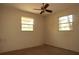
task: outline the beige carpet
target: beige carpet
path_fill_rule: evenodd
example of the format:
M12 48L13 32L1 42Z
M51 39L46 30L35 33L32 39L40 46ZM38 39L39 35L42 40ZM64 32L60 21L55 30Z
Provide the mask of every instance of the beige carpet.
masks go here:
M68 50L60 48L55 47L48 45L41 45L41 46L30 48L23 49L14 51L7 52L5 53L1 53L0 55L79 55L79 53Z

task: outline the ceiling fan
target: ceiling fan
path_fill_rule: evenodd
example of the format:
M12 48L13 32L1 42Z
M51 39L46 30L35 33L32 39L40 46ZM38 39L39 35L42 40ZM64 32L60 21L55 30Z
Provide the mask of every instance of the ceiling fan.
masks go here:
M41 10L40 14L45 13L43 12L47 12L52 13L52 10L50 10L46 9L50 6L49 5L48 3L44 4L46 3L42 3L42 5L40 9L33 9L36 10Z

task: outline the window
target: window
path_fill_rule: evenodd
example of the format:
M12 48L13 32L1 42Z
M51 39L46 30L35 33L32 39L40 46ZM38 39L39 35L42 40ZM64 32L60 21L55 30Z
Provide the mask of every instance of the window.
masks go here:
M22 17L21 17L21 30L24 31L33 31L33 22L34 24L33 20L34 21L32 18Z
M68 15L68 16L59 17L59 31L68 31L72 30L72 28L73 16L72 15Z

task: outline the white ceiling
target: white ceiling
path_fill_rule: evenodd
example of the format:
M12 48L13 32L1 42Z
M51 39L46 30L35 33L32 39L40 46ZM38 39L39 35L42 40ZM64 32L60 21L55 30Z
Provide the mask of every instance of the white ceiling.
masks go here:
M10 4L5 4L11 6L12 6L21 10L33 13L38 14L40 13L40 10L33 10L36 9L40 9L42 5L41 3L8 3ZM74 7L79 6L79 4L77 3L50 3L50 5L47 9L53 10L53 13L59 11L72 7ZM43 13L46 14L50 14L48 13Z

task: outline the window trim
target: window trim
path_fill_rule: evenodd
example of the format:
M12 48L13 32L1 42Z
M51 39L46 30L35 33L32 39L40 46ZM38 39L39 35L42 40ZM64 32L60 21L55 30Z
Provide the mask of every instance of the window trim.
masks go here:
M21 22L20 20L21 24L20 27L21 25L21 29L20 30L23 32L33 32L34 31L34 19L30 17L21 16ZM28 19L32 19L33 23L33 24L24 24L22 23L22 19L23 17ZM28 29L24 30L21 30L23 29L22 25L32 25L32 27L33 25L32 30L26 30ZM28 28L30 27L25 27Z
M69 32L73 30L73 22L74 16L71 14L67 15L66 15L58 17L58 30L60 32ZM66 23L59 23L60 22L59 18L62 17L67 16L69 18L68 16L71 15L72 15L72 22L70 22L68 18L68 22ZM67 24L67 23L70 24L72 23L72 25L69 25L70 30L59 30L60 26L60 24ZM62 26L62 28L63 28L63 27Z

